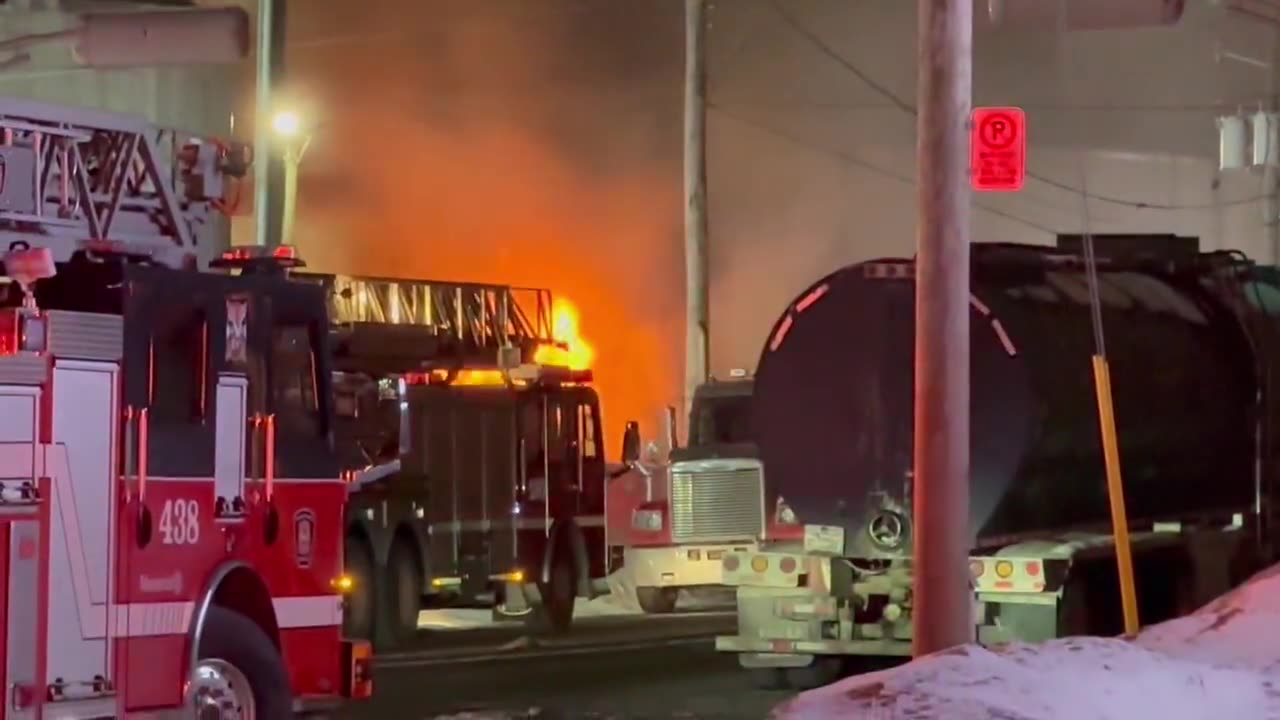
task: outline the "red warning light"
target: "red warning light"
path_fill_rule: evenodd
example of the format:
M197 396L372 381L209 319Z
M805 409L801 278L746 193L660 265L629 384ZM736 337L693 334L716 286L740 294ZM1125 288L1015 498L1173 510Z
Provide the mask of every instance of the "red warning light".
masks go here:
M972 189L984 192L1011 192L1023 189L1026 173L1026 115L1020 107L979 107L972 112L970 166Z

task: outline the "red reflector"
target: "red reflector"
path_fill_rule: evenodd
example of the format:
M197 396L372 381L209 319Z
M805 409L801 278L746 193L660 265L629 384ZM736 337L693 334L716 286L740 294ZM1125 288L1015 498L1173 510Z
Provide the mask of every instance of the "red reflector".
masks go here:
M1025 565L1025 572L1030 576L1035 577L1040 575L1041 571L1041 563L1038 561L1028 561Z
M793 651L795 646L793 641L781 640L773 640L771 643L771 648L773 652L780 653L789 653Z
M979 560L971 560L969 566L971 575L974 579L978 579L984 574L985 568L983 561Z
M794 558L786 557L780 561L779 568L784 574L789 574L795 572L797 564Z
M809 294L797 303L795 307L797 312L803 312L824 296L829 291L829 286L824 284Z
M343 688L343 696L354 699L367 699L371 697L373 692L372 659L372 649L369 641L355 640L343 640L343 650L346 681Z
M731 572L735 571L739 568L740 562L738 556L732 554L726 556L723 561L723 569Z

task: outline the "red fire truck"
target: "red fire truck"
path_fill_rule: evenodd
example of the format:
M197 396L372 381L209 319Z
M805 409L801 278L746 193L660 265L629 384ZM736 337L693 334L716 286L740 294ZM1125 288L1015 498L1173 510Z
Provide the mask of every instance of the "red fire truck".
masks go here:
M276 718L327 710L349 697L367 697L371 690L369 646L341 637L344 485L328 438L332 423L326 305L322 290L275 272L198 272L195 239L218 205L226 175L242 174L246 163L232 148L164 133L137 118L64 108L0 98L0 239L7 281L0 285L0 579L0 674L6 694L0 718L169 717Z

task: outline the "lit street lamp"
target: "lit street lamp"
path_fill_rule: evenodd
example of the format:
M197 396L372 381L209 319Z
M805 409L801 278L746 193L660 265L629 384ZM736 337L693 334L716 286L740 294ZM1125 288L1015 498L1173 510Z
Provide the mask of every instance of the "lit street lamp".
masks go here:
M283 140L284 178L284 192L281 225L281 244L286 245L293 245L293 233L296 217L298 173L300 164L311 140L311 134L298 114L291 111L282 111L275 114L270 125L274 131Z

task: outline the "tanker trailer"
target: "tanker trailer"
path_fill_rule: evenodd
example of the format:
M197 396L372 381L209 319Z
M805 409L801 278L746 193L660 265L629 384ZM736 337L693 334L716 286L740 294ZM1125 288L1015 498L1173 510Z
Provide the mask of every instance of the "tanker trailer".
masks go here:
M757 367L752 423L771 491L783 497L804 528L803 539L724 557L722 582L737 588L738 633L717 639L717 649L734 653L760 686L823 684L836 676L843 656L909 656L913 629L912 576L914 269L912 261L898 258L850 265L816 282L789 305L768 336ZM971 269L971 557L976 637L983 643L1042 640L1069 634L1118 632L1122 628L1091 362L1095 342L1082 259L1034 246L975 245ZM1203 282L1204 269L1107 264L1100 268L1100 302L1111 372L1142 618L1158 622L1228 588L1227 559L1250 542L1244 524L1259 488L1255 472L1258 383L1250 337L1228 301Z

